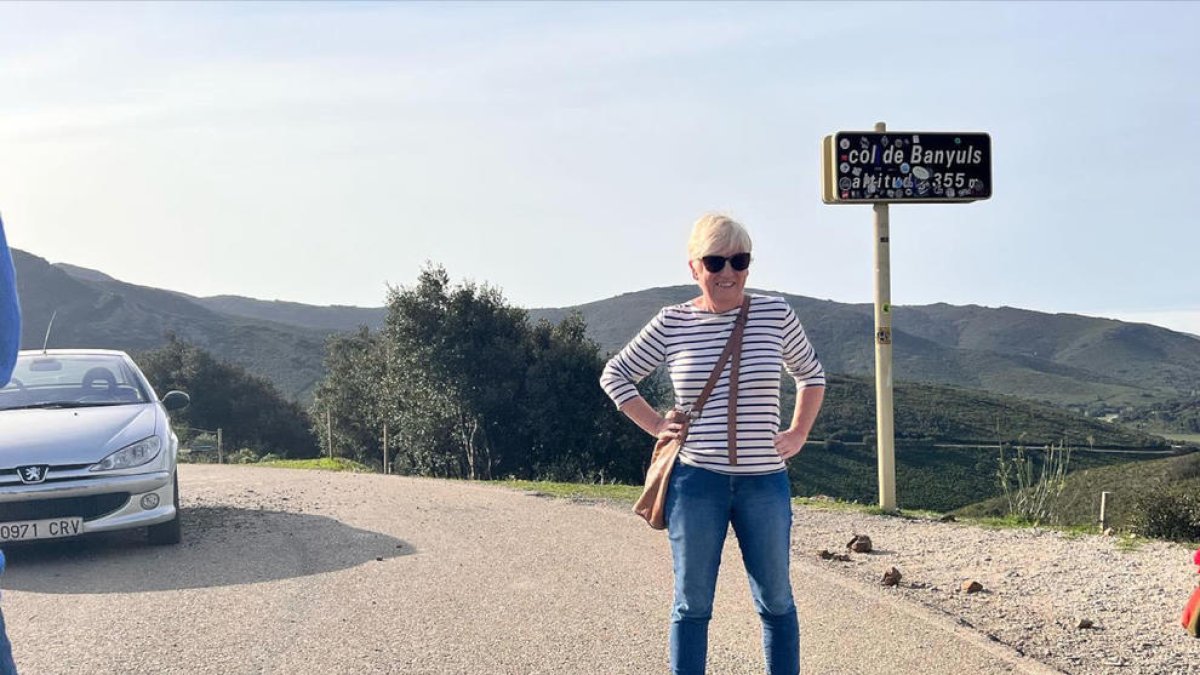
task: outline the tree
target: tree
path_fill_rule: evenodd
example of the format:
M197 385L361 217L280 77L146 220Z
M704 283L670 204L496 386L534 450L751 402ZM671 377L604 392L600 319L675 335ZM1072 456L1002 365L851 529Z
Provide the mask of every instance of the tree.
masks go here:
M444 268L428 264L414 286L389 289L385 326L375 335L363 327L357 334L332 338L328 343L327 378L319 384L312 411L320 431L326 410L332 418L335 453L372 463L378 461L383 425L387 426L395 453L393 465L398 473L477 479L511 476L532 479L640 482L649 459L652 440L614 410L598 383L604 361L577 313L556 325L543 321L531 327L525 311L508 305L498 289L467 282L452 284ZM669 385L659 373L639 386L652 405L661 406L669 396Z
M389 289L388 312L382 332L373 335L364 328L358 334L329 340L328 378L319 385L313 411L319 427L325 410L331 411L336 452L363 460L377 459L382 428L386 423L396 451L393 466L401 473L480 479L508 476L570 480L640 480L651 443L637 428L615 412L597 382L604 363L579 314L554 325L545 321L530 327L525 310L509 306L498 289L467 282L452 284L443 267L430 265L423 269L415 286ZM654 378L644 386L653 401L661 400L662 379Z
M228 447L249 447L264 453L270 452L287 457L311 457L317 454L317 445L311 433L308 417L297 403L286 400L269 381L248 373L239 366L216 360L209 352L181 340L175 334L168 334L168 343L161 348L136 355L135 359L157 392L162 393L172 389L183 390L191 396L191 405L171 415L178 425L211 429L221 428Z
M312 432L319 441L322 454L330 454L329 442L331 435L336 455L351 458L361 463L373 463L381 460L381 425L383 400L378 391L378 386L384 376L384 364L381 358L382 344L379 337L363 326L356 333L330 336L326 344L327 352L325 362L327 377L317 385L310 411L313 422ZM327 420L334 422L327 428Z
M452 286L443 267L430 265L421 271L416 287L389 289L388 312L383 333L387 381L379 390L396 403L388 412L397 424L403 450L412 457L398 457L399 462L433 468L436 475L491 479L499 466L518 463L523 451L520 435L514 427L528 361L526 312L507 305L498 289L467 282Z
M638 482L642 479L643 462L650 454L651 440L615 410L597 382L604 364L595 343L586 336L586 324L580 314L574 312L555 326L544 320L531 329L531 361L526 377L527 394L522 403L521 415L527 420L525 426L529 459L516 475L557 480Z

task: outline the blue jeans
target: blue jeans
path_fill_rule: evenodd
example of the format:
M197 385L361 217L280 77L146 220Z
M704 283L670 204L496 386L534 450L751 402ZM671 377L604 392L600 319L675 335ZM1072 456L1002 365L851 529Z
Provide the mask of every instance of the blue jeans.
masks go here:
M11 644L8 637L2 611L0 611L0 675L17 675L16 669L12 653ZM0 574L3 574L6 567L6 559L2 551L0 551Z
M679 463L673 469L666 498L666 517L674 564L675 586L670 632L670 671L676 675L703 675L706 665L708 625L711 617L719 566L728 526L732 524L741 549L755 607L761 619L767 671L770 675L797 675L799 671L799 628L789 575L791 522L790 486L786 470L757 476L731 476Z
M2 612L0 612L0 675L17 675L17 672L12 654L11 645L8 638Z

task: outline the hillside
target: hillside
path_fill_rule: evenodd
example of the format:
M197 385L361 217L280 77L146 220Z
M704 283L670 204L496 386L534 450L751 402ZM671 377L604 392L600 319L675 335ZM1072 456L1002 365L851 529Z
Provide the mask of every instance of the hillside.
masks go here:
M1160 459L1168 444L1161 438L1058 408L1009 397L926 384L900 383L895 386L896 468L897 489L901 507L949 512L1001 494L997 478L999 442L1020 443L1035 450L1052 443L1066 443L1076 450L1070 468L1075 471L1121 464L1140 465ZM794 489L800 495L822 495L877 504L877 455L873 439L860 443L862 435L875 433L874 381L859 377L831 376L824 406L812 434L812 439L836 439L833 443L812 442L788 465ZM789 410L794 393L785 391L784 407ZM1125 448L1125 452L1091 452L1106 449Z
M346 332L354 330L362 324L376 331L382 326L386 315L385 308L365 308L335 305L326 307L277 300L267 301L235 296L224 295L199 298L193 298L196 303L213 311L244 318L269 321L331 332Z
M1200 394L1160 402L1140 408L1122 416L1123 421L1155 432L1173 432L1178 434L1195 435L1200 434Z
M901 508L946 512L962 509L961 513L1002 515L1002 494L997 477L999 452L996 448L974 447L949 448L917 443L898 443L895 454L897 502ZM789 474L795 494L799 496L821 495L868 504L878 504L877 454L874 447L851 444L831 449L820 443L810 443L797 457L789 462ZM1141 467L1162 462L1161 455L1142 453L1105 453L1080 451L1073 453L1069 469L1074 472L1107 470L1121 476L1121 467ZM989 509L972 506L984 500Z
M1164 449L1167 445L1163 438L1065 410L1012 397L919 383L897 383L894 388L894 420L897 440L971 444L1023 443L1038 446L1065 441L1079 447L1133 449ZM859 441L864 433L873 435L875 428L875 395L873 378L830 376L824 405L812 434L813 438L823 439L836 434L837 439ZM791 387L785 388L783 406L786 411L791 409L794 394Z
M1193 452L1186 455L1106 466L1090 466L1074 472L1068 476L1064 490L1056 508L1057 522L1064 525L1084 526L1095 525L1098 521L1100 493L1104 491L1111 492L1107 506L1110 525L1117 529L1128 528L1138 497L1180 488L1193 494L1200 493L1200 452ZM968 516L1000 516L1006 513L1006 503L1003 497L993 497L961 508L956 512ZM1072 464L1076 463L1077 454L1072 460Z
M895 308L895 376L900 381L930 382L1070 406L1094 414L1144 408L1200 389L1200 339L1154 326L1066 314L1051 314L1020 309L936 304ZM799 312L829 371L869 376L874 369L872 307L867 304L849 304L783 294ZM530 320L558 321L570 311L579 311L588 323L590 336L608 352L619 348L662 306L684 301L696 294L692 285L643 290L573 307L529 309ZM204 298L184 297L219 314L331 332L353 330L362 324L377 330L386 312L384 308L329 307L228 296ZM74 275L105 277L99 272L60 264Z
M287 397L304 398L322 375L325 331L227 315L212 311L178 293L124 283L96 273L81 279L26 252L13 250L22 309L22 348L41 348L52 314L57 311L49 342L50 347L82 346L120 349L132 352L161 347L168 331L275 383Z
M285 324L328 332L347 332L355 330L363 324L375 331L382 326L386 313L386 308L367 308L337 305L321 306L277 300L269 301L233 295L201 297L170 291L175 294L214 312L237 317ZM100 271L64 263L54 263L53 267L58 268L77 280L95 282L118 282L114 278Z
M1129 382L1160 389L1187 392L1200 388L1200 350L1193 336L1150 325L1066 314L1050 314L1006 307L993 309L975 306L957 307L945 303L925 306L901 308L897 315L897 325L908 333L930 339L944 345L979 352L989 352L1051 361L1059 365L1092 373L1111 375L1115 381Z

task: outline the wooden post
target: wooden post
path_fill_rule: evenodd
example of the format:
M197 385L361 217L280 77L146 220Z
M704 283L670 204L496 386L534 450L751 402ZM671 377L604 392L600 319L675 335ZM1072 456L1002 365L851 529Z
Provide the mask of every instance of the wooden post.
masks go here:
M218 461L219 465L224 463L223 456L222 433L222 429L218 427L217 432L217 441Z
M1102 533L1107 530L1107 504L1109 496L1112 493L1108 491L1102 491L1101 495L1100 510L1100 529Z
M388 459L388 427L385 421L383 428L383 472L386 476L389 472Z
M331 413L328 407L326 412L327 432L327 441L329 452L329 457L332 461L334 455L333 452L332 433L331 428Z

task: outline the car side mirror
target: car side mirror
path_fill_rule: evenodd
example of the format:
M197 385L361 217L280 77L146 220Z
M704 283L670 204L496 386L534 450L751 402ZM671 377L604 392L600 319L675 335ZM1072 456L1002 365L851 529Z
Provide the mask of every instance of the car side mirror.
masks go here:
M166 393L161 400L162 404L167 411L173 411L185 408L190 404L190 399L189 395L181 391L173 390Z

